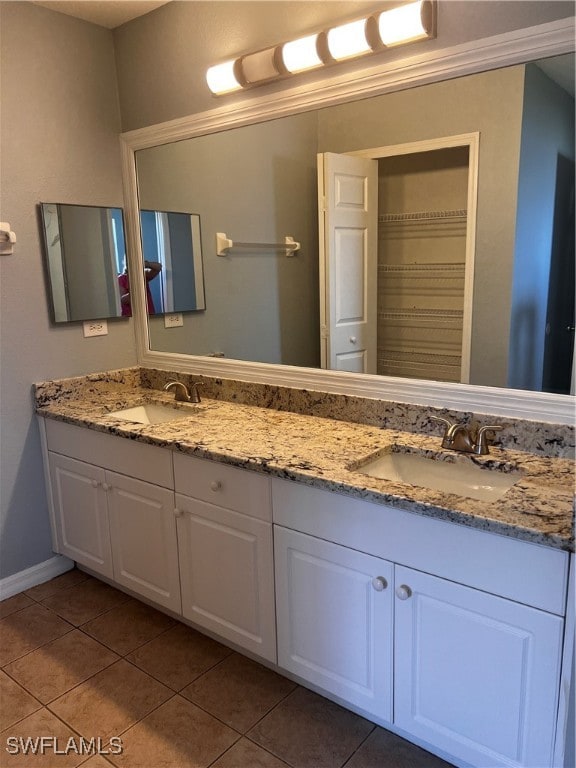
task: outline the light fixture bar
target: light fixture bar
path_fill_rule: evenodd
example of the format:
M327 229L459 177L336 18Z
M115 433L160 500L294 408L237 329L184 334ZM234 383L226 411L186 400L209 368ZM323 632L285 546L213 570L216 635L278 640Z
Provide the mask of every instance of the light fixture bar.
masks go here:
M251 85L264 82L278 78L283 73L280 58L276 48L273 47L240 57L239 61L240 69L244 80L247 85Z
M381 52L388 47L430 38L436 36L436 0L415 0L391 9L320 32L246 55L209 68L206 77L210 90L217 95L227 94L241 89L272 82L286 76L367 54L371 52Z

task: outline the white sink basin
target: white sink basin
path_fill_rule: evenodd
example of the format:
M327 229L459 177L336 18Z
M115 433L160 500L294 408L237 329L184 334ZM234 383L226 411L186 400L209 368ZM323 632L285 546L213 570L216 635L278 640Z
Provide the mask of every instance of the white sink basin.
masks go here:
M151 403L147 403L142 405L116 411L108 414L111 417L142 424L157 424L181 419L188 418L194 415L193 411L186 408L177 408L166 405Z
M492 468L481 468L467 459L451 462L437 460L429 457L411 453L390 452L356 465L355 470L372 477L394 481L484 501L493 501L502 497L523 475L518 472L505 472Z

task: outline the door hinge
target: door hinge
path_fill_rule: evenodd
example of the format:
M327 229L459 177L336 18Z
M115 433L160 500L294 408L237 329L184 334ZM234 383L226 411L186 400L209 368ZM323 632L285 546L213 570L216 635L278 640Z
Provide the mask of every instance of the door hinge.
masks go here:
M320 331L321 335L321 339L328 339L329 337L328 327L326 325L322 325Z

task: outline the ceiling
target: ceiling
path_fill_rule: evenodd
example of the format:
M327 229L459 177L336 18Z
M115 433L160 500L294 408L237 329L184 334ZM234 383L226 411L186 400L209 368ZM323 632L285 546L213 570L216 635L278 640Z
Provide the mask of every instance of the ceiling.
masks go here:
M119 26L133 19L146 14L165 4L171 0L33 0L34 4L87 21L94 24L111 29Z

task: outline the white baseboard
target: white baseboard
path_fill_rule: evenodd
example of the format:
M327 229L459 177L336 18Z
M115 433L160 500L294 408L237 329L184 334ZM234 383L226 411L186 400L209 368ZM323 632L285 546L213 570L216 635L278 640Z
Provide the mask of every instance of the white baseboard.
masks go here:
M32 587L45 582L73 568L75 563L68 558L60 555L56 555L48 560L0 580L0 600L4 600Z

